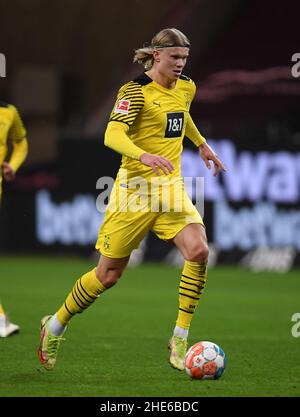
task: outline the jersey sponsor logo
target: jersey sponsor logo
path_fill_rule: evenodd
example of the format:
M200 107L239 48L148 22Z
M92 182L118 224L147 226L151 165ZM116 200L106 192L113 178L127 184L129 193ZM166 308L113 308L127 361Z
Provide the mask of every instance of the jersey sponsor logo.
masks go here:
M129 113L130 101L128 100L119 100L116 105L114 112L116 113L127 114Z
M167 115L167 124L165 133L165 137L168 138L177 138L182 136L183 127L184 123L184 112L168 112Z

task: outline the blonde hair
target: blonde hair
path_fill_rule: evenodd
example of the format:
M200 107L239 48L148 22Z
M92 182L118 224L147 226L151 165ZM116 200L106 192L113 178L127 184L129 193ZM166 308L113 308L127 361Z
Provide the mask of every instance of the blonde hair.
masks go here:
M152 68L153 62L153 50L165 48L170 47L186 47L190 48L191 44L187 37L183 33L177 29L173 28L168 28L162 30L155 35L152 40L150 46L145 46L136 50L134 55L133 62L136 62L144 66L145 69L148 70Z

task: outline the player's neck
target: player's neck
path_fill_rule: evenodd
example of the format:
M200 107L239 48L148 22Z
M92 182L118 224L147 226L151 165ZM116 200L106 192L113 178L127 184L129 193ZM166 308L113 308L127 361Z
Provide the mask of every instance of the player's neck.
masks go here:
M154 81L158 84L167 89L171 89L175 88L176 84L176 80L172 80L168 78L161 73L156 70L155 68L151 68L150 70L145 73Z

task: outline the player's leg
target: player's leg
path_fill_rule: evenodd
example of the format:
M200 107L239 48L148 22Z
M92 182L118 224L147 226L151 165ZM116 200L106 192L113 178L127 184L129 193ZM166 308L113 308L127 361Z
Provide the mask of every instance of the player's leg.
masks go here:
M205 229L202 224L189 224L178 233L173 240L173 241L184 257L184 267L182 272L179 290L179 310L176 324L178 327L187 330L182 334L187 334L196 307L203 292L206 281L207 275L208 247Z
M183 360L187 349L187 339L190 326L196 307L203 292L207 276L207 269L208 251L207 238L203 224L188 224L174 237L173 241L184 257L184 264L179 287L179 309L176 324L173 335L170 341L170 347L171 351L170 362L176 369L184 370L184 364Z
M114 259L101 255L97 267L83 275L82 277L77 280L72 290L61 307L56 314L57 319L59 323L56 329L55 317L50 325L50 328L54 334L58 333L62 334L59 328L59 324L65 328L73 316L78 313L81 313L95 301L103 292L113 286L121 276L129 260L129 256L119 259Z
M206 277L208 250L207 242L203 220L187 194L185 190L183 181L179 179L171 190L170 197L170 210L166 211L159 216L154 225L152 230L156 233L158 237L164 240L173 242L180 251L184 259L184 266L181 277L179 288L179 307L177 320L173 335L169 342L169 347L171 351L170 358L170 363L176 368L180 370L184 370L184 357L186 352L189 327L197 304L204 288Z
M5 311L1 302L0 300L0 337L7 337L11 335L15 334L19 332L20 328L19 326L15 324L10 322L9 318ZM0 174L0 209L1 209L2 189L2 181L1 172ZM1 225L0 223L0 227L1 229Z
M77 313L81 313L95 301L102 293L115 284L122 274L128 262L132 250L138 247L141 241L147 233L153 220L151 216L147 213L141 212L138 213L107 210L100 230L96 247L101 254L101 256L97 267L85 274L77 280L73 288L60 308L53 316L47 316L42 319L41 328L41 339L38 354L41 362L46 369L53 369L56 359L59 345L67 325L73 316Z
M42 319L41 326L41 336L38 354L41 364L48 370L52 370L55 365L59 346L64 332L69 322L76 313L81 313L87 308L106 290L114 285L121 276L128 262L129 257L118 259L112 259L101 255L97 267L88 272L78 279L62 305L56 313L52 316L46 316Z
M0 337L7 337L14 334L18 333L20 329L19 326L11 322L10 321L8 316L4 310L3 306L0 301Z

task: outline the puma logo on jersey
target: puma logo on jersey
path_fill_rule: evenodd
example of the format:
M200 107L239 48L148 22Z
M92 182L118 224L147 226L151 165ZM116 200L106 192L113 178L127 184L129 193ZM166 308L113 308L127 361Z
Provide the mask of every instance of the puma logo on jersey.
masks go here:
M156 101L153 101L153 105L154 104L160 107L160 102Z

